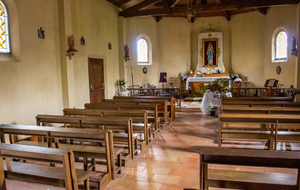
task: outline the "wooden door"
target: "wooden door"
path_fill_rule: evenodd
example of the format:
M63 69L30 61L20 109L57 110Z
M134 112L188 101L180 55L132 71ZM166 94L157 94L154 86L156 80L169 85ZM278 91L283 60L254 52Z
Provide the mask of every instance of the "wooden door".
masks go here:
M88 58L89 80L90 98L90 103L101 103L105 96L104 89L105 91L104 78L104 74L103 59Z

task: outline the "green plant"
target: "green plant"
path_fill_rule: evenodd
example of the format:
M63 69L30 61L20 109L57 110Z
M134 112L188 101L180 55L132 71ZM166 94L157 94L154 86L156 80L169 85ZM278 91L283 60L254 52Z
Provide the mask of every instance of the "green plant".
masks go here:
M217 84L221 86L223 89L229 86L229 79L225 78L220 78L216 79L211 83L216 84Z
M124 79L119 79L121 80L117 80L117 85L120 86L124 86L126 83Z
M206 91L206 90L210 89L211 85L209 83L205 83L203 86L203 87L200 93L201 93L201 96L203 96Z

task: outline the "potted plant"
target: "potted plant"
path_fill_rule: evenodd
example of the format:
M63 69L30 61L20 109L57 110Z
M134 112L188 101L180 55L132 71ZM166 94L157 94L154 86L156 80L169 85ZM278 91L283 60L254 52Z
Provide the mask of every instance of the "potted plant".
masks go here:
M211 116L215 116L215 113L218 107L216 106L210 105L209 107L208 105L208 109L209 111Z
M119 91L123 92L124 90L125 92L126 87L125 89L125 85L126 83L124 79L119 79L121 80L117 80L117 86L119 86Z

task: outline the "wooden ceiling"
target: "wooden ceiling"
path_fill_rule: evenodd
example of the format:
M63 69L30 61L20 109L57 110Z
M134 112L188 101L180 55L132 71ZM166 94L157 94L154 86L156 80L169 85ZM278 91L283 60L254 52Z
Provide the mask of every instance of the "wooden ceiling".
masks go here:
M158 22L165 17L186 17L185 13L187 12L187 4L189 3L190 10L192 10L194 14L191 20L193 23L196 17L203 17L224 16L229 22L232 15L253 11L259 11L261 14L266 15L269 8L277 6L283 6L287 5L298 4L300 0L106 0L124 10L119 13L120 16L126 17L153 16L156 20Z

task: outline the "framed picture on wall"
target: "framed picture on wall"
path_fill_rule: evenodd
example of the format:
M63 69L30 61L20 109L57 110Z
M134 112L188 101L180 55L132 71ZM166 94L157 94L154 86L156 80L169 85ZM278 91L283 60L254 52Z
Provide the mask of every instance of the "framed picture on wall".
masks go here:
M207 67L209 65L212 67L217 67L218 65L219 50L218 45L218 40L217 38L214 38L210 39L203 39L202 42L202 53L203 67Z

